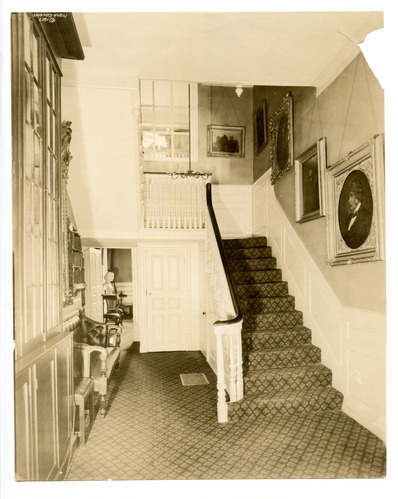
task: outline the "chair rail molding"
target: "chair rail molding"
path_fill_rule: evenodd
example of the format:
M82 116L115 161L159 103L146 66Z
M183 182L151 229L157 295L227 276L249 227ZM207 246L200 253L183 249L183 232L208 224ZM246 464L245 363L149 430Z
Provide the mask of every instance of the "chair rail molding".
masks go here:
M266 236L286 280L291 294L295 296L297 309L303 312L304 322L312 331L313 343L322 349L322 362L333 371L333 385L344 394L343 410L382 439L386 439L385 404L385 364L386 316L382 313L343 306L289 221L278 201L270 182L269 170L253 184L253 235Z

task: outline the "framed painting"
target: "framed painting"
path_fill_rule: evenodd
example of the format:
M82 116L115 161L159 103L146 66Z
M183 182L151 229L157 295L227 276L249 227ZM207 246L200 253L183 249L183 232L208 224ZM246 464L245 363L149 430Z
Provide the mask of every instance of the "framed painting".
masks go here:
M208 125L208 157L245 157L245 136L246 128L243 126L226 126Z
M273 184L286 172L292 167L294 161L293 150L293 101L292 96L289 92L284 98L281 104L274 114L270 121L270 136L271 146L270 150L271 168L271 184Z
M296 222L301 223L316 219L325 215L325 182L326 160L326 138L322 138L301 154L295 161L295 190L296 212Z
M384 167L383 138L380 134L364 144L330 167L328 173L328 238L329 264L334 265L356 263L367 261L380 260L384 258L384 194Z
M266 146L268 142L267 117L266 100L264 99L255 114L253 122L254 134L254 151L258 156Z

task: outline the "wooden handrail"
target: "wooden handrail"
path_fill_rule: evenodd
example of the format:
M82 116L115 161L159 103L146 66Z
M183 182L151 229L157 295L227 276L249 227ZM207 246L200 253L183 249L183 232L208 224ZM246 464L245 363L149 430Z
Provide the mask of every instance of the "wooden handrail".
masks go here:
M231 274L228 265L219 228L213 207L212 200L212 196L211 183L206 183L206 202L211 222L215 236L219 252L224 270L228 285L235 314L236 314L234 318L226 320L220 320L215 322L214 325L223 325L234 324L242 320L242 314L236 292L233 283Z

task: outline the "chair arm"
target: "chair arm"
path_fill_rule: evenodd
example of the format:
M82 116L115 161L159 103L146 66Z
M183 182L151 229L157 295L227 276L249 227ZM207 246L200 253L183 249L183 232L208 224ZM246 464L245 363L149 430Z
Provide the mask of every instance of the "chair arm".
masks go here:
M114 346L117 348L120 348L121 340L121 334L122 332L120 326L109 324L108 325L108 336L110 341L111 337L112 336L116 336L115 342Z
M96 345L90 345L83 343L74 343L74 348L81 350L83 358L83 377L90 377L90 363L91 353L95 351L100 352L100 357L101 365L100 367L101 377L106 377L107 369L107 365L108 351L104 347Z

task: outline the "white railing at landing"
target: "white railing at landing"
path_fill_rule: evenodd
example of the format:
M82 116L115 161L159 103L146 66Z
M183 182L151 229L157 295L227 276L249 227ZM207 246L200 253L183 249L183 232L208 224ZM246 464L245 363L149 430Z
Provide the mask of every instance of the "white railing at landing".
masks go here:
M205 195L205 188L206 180L200 177L173 178L166 173L144 173L143 178L144 178L142 198L143 198L143 228L148 229L203 229L205 225L206 212Z
M218 319L214 324L214 332L216 336L217 392L217 413L219 422L228 422L228 406L226 397L228 391L230 402L239 401L243 396L242 345L241 339L242 317L238 302L227 265L220 233L211 200L211 184L207 184L206 188L207 200L207 216L205 244L206 271L213 304L214 311Z

